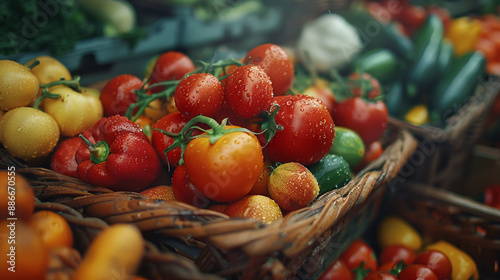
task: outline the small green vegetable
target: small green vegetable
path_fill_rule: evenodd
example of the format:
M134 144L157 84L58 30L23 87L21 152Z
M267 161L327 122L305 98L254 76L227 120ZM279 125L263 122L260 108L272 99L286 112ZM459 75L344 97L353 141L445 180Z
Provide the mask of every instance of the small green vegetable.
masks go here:
M347 161L341 156L333 154L327 154L318 162L308 166L307 167L313 174L320 185L320 189L319 193L320 195L329 191L340 188L346 185L351 179L351 170Z
M359 135L354 131L348 128L337 126L335 128L335 137L334 142L330 150L330 153L335 155L342 156L348 163L351 169L354 169L361 161L364 155L365 151L365 146L363 141Z

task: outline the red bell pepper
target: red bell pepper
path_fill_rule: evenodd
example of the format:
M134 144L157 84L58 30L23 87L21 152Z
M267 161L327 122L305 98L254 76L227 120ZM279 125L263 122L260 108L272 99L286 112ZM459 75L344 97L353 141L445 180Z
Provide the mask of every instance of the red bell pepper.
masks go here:
M84 140L78 149L76 155L76 160L78 164L77 172L78 178L85 182L95 185L108 188L115 191L141 191L158 178L161 170L161 165L160 160L155 150L140 127L132 122L127 117L116 115L111 117L101 119L95 124L93 128L83 133L80 137Z
M81 144L82 140L78 137L74 136L66 139L62 141L57 145L55 150L52 155L50 162L50 169L62 174L73 177L77 177L77 169L78 165L75 158L76 153Z

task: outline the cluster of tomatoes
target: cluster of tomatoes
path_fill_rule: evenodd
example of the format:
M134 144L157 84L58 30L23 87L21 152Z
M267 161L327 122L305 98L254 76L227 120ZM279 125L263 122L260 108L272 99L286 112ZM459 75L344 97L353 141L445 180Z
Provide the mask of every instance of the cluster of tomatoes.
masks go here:
M296 173L318 162L331 152L336 134L335 127L352 130L363 147L352 153L358 159L348 168L356 171L381 154L383 149L379 141L386 127L388 115L385 104L376 97L381 93L377 81L367 74L361 76L354 73L342 83L349 96L341 98L340 92L336 93L326 84L321 88L299 93L293 91L295 71L294 63L285 49L275 44L264 44L255 47L239 60L229 59L211 62L193 61L184 53L168 51L158 56L143 79L126 73L110 79L97 91L80 86L77 78L72 77L58 61L52 58L41 57L33 60L33 65L16 65L34 84L25 103L9 109L0 122L0 137L5 148L15 156L29 162L50 157L50 169L95 185L118 191L133 191L148 194L168 193L165 197L173 198L203 208L216 204L228 204L252 195L259 195L260 204L270 204L269 177L278 164L294 163L291 169ZM7 74L2 77L6 87L21 80ZM315 182L303 182L311 185L312 201L318 193ZM51 138L32 133L39 131L53 131ZM147 191L161 184L162 190ZM30 118L26 118L26 109L31 111ZM85 102L82 98L91 99L93 103ZM40 122L42 114L48 121ZM171 177L171 181L164 181L164 177Z
M394 215L390 215L383 218L377 226L376 238L371 240L359 238L353 241L343 253L328 268L319 279L324 280L336 279L341 280L363 279L368 280L414 280L418 279L427 280L474 279L479 279L477 268L473 259L466 253L457 247L443 240L435 241L425 244L423 237L414 227L401 217Z

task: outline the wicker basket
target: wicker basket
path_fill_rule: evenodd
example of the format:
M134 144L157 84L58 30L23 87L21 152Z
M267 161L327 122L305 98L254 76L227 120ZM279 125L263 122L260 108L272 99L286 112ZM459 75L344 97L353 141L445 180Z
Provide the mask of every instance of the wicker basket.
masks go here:
M474 95L451 117L447 121L444 127L422 126L416 126L394 118L389 118L389 126L408 129L419 140L419 146L402 171L400 177L406 179L450 190L456 190L465 175L468 166L473 153L473 147L481 138L486 126L486 121L491 107L500 87L500 77L491 77L486 81L482 81L478 86Z
M409 132L402 130L391 134L391 139L382 156L359 173L343 188L329 192L321 196L308 207L290 213L283 218L270 224L264 224L255 220L230 218L223 214L174 201L156 201L136 193L126 192L113 192L105 188L96 187L40 167L27 167L3 151L0 157L0 162L2 166L17 165L16 172L28 179L39 202L36 209L51 209L63 215L71 224L76 236L75 247L83 255L90 242L102 228L114 223L132 223L142 231L148 246L139 274L150 279L316 279L354 238L361 236L364 230L377 216L379 207L388 185L417 147L417 142Z
M476 201L446 190L411 182L407 182L399 187L392 197L393 205L392 211L400 216L411 224L423 235L424 239L429 242L441 240L446 240L469 254L475 261L482 279L500 279L500 272L498 267L500 260L500 210L480 203Z

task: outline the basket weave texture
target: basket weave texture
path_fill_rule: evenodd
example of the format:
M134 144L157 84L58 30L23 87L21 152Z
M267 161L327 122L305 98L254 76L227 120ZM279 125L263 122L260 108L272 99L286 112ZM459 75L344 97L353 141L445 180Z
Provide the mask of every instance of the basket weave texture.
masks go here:
M3 166L15 165L16 171L28 180L38 201L37 210L46 209L61 213L72 226L75 233L75 247L83 254L93 238L107 225L119 223L135 224L142 232L147 243L147 249L139 274L151 279L309 279L319 276L339 250L328 250L341 246L339 242L362 234L357 227L366 223L366 218L372 218L385 192L387 186L417 147L417 143L413 136L404 129L393 134L393 139L380 158L372 163L359 173L344 187L324 194L307 207L287 214L284 218L269 224L250 219L235 219L214 211L199 208L175 201L162 201L154 200L137 193L127 192L114 192L107 189L86 184L74 178L68 177L41 167L28 167L11 157L3 149L0 159Z
M412 182L408 182L400 187L394 195L394 212L406 220L422 233L424 239L433 241L446 240L469 254L477 264L481 279L500 279L500 273L498 266L500 259L500 210L480 203L446 190Z
M455 191L467 173L466 169L473 155L473 148L480 140L486 127L487 118L494 100L500 89L500 77L490 77L486 80L481 80L473 96L466 100L461 104L456 104L456 109L452 116L448 118L443 127L429 126L418 126L390 117L388 125L392 127L403 128L411 132L419 140L419 146L405 168L408 172L407 179L429 185Z

